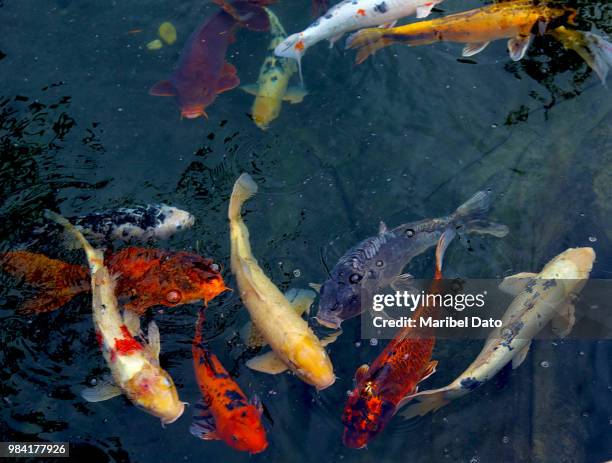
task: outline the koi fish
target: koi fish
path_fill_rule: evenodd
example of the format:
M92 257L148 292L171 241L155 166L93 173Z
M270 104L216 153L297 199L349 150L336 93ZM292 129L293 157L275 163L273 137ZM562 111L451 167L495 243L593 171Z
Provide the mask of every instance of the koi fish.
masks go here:
M332 45L346 33L366 27L379 26L393 23L398 19L415 14L419 18L427 17L435 5L439 4L444 0L344 0L331 8L322 16L317 19L306 30L291 35L276 47L275 54L280 57L292 58L297 61L301 77L301 59L308 48L323 40L329 40Z
M202 300L206 303L227 289L220 272L220 266L211 260L191 253L183 252L173 252L156 249L129 247L107 257L107 265L111 274L117 275L115 283L116 294L124 308L140 316L151 307L159 305L170 307ZM53 311L63 306L78 294L90 291L91 286L87 267L68 263L39 254L22 251L13 251L0 256L0 264L5 272L38 289L36 297L25 302L18 310L21 314L32 314Z
M148 343L143 345L135 339L136 333L130 331L119 311L119 306L115 294L115 282L104 262L104 257L102 252L93 248L80 232L64 218L48 210L45 216L65 227L74 235L85 251L91 275L92 301L93 320L97 338L107 364L111 372L114 383L102 382L95 387L83 390L82 397L91 402L103 401L124 393L131 402L143 410L161 419L162 424L168 424L177 420L183 413L185 404L179 400L175 386L170 375L159 366L160 341L158 328L154 322L149 323Z
M574 51L580 55L592 70L594 70L601 80L602 84L605 84L609 70L612 65L612 44L603 38L593 33L573 30L561 26L551 32L551 35L557 40L562 43L565 48Z
M407 223L390 230L381 222L378 235L365 239L342 256L331 272L331 276L320 288L320 299L318 312L316 317L320 324L336 329L345 320L359 315L363 311L362 296L368 298L381 289L390 286L397 290L406 289L411 285L412 276L406 273L401 274L402 269L415 257L421 254L437 243L445 230L454 229L461 235L470 233L485 234L502 237L508 233L507 226L485 221L490 205L490 193L482 191L477 193L450 216Z
M505 278L500 287L504 291L516 296L502 318L502 326L493 330L489 336L482 351L470 366L456 379L446 387L417 393L408 399L417 401L400 414L406 418L410 418L436 410L447 404L452 400L466 395L493 377L506 365L511 362L513 370L522 364L527 355L533 337L552 320L553 328L561 338L569 333L575 321L573 301L588 279L596 256L592 248L570 248L547 263L539 274L531 273L522 273Z
M347 48L357 48L356 64L360 63L378 50L394 43L403 43L410 46L424 45L442 41L466 43L462 55L466 57L472 56L482 51L492 40L508 39L508 49L512 60L517 61L523 58L536 32L542 35L562 22L572 23L577 11L564 7L549 6L547 2L534 3L530 0L513 0L494 4L432 20L418 22L402 26L385 29L368 28L351 35L347 41Z
M166 240L178 232L192 227L195 221L194 216L188 212L165 204L152 204L131 208L120 208L113 210L97 212L82 216L67 218L90 242L101 244L107 244L117 240L125 242L146 242L156 240ZM37 228L33 233L47 236L52 232L51 228L52 224Z
M252 359L246 364L251 368L264 372L275 374L290 369L302 380L320 390L332 385L335 380L332 363L324 348L304 319L296 313L287 299L266 275L258 264L252 253L249 240L249 232L241 216L242 204L257 192L257 185L247 173L240 175L234 186L230 201L228 214L230 223L231 253L231 268L236 278L241 299L249 312L253 323L271 347L273 352L257 359Z
M174 96L181 111L181 116L191 119L201 116L208 117L205 109L214 102L218 94L228 91L238 86L240 82L235 67L225 60L229 46L234 40L234 33L238 27L246 27L253 30L267 30L269 26L268 17L258 3L245 0L238 0L231 2L221 2L224 8L213 15L191 35L183 49L176 71L166 80L160 81L151 88L149 94L156 96Z
M203 311L200 309L192 349L195 374L203 399L196 406L196 411L190 431L195 436L205 440L221 440L234 449L241 451L246 451L252 454L259 453L265 450L268 444L265 430L261 420L262 406L256 395L250 402L238 385L232 379L217 357L209 349L202 337L202 325L204 321Z
M416 329L408 326L399 331L370 366L365 364L358 368L355 375L355 388L350 394L343 411L342 420L344 425L343 440L344 445L351 448L364 448L369 441L380 433L406 400L416 392L418 383L435 373L437 362L431 360L433 350L436 340L432 329ZM435 275L430 290L430 294L439 294L441 290L442 272L442 261L445 250L455 234L454 230L447 228L440 238L436 251L436 264ZM425 314L436 318L439 307L422 305L414 311L413 319L418 319Z
M293 104L300 103L307 93L303 88L295 87L289 88L288 84L291 77L297 70L297 66L293 60L278 58L274 55L274 48L286 38L286 32L276 15L270 9L265 9L269 16L271 40L268 49L270 53L266 58L261 68L257 83L240 87L246 92L256 97L251 110L253 122L260 128L265 131L271 122L277 118L280 113L283 101L288 101Z

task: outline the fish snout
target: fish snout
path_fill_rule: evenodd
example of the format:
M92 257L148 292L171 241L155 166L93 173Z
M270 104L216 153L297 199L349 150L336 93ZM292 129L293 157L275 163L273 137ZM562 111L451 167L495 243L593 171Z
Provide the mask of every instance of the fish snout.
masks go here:
M325 327L333 329L339 329L342 321L338 319L329 317L324 317L318 314L315 318L319 324L320 324Z
M207 119L208 119L208 116L203 107L194 107L190 108L183 108L181 112L181 117L188 119L195 119L200 117L201 116Z
M186 402L179 402L179 406L177 412L173 415L175 416L170 415L166 417L161 417L162 426L164 426L168 424L172 424L180 418L184 412Z

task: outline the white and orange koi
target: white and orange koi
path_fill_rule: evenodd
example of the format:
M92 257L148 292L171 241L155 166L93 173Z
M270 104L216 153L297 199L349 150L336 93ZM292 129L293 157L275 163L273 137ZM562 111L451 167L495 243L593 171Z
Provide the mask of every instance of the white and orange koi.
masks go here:
M85 251L91 274L92 310L97 339L107 364L111 372L114 384L109 382L100 382L93 388L82 390L82 397L91 402L103 401L124 393L136 406L159 418L164 425L177 420L183 413L185 404L179 400L175 386L170 376L159 365L160 340L158 328L154 322L149 325L148 334L148 343L143 345L134 338L139 330L139 323L136 315L128 319L121 316L115 292L115 282L104 262L103 252L93 248L80 232L69 221L55 213L47 211L46 217L62 225L73 234ZM131 312L125 311L126 317Z

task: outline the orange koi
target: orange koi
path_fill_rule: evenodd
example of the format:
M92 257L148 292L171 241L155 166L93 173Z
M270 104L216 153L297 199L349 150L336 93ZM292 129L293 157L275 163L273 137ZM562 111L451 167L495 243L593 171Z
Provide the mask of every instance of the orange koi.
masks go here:
M190 430L192 434L204 440L221 440L234 449L254 454L264 451L268 445L266 433L261 420L262 406L256 395L251 402L232 378L216 356L209 349L202 337L202 325L204 321L203 310L200 310L196 326L196 330L192 346L194 368L197 381L203 397L202 401L196 405L196 413Z
M550 6L545 2L534 3L529 0L514 0L498 3L432 20L418 22L391 28L372 28L364 29L352 35L347 41L347 48L359 49L355 60L358 65L378 50L395 43L403 43L410 46L424 45L441 41L466 43L462 56L472 56L482 51L492 40L509 39L508 47L511 58L516 61L522 59L536 33L542 35L564 23L574 24L575 10L565 7Z
M437 361L431 361L432 354L436 339L431 329L406 327L399 331L370 366L365 364L358 368L355 375L355 386L346 403L342 417L344 426L343 441L344 445L351 448L363 448L373 438L380 433L395 414L417 391L417 384L432 375L436 370ZM436 266L435 275L430 290L431 294L440 293L442 284L442 260L444 252L455 234L454 230L446 230L440 239L436 251ZM418 319L425 314L435 317L439 308L422 305L414 311L413 319Z

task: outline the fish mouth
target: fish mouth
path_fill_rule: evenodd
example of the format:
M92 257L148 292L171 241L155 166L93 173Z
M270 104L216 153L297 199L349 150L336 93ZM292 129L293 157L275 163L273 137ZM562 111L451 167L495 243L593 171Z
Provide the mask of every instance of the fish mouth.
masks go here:
M203 108L194 108L192 109L185 109L181 112L181 116L187 119L194 119L198 118L202 116L207 119L208 119L208 115L206 113Z
M161 418L162 426L164 426L168 424L171 424L178 420L182 415L184 411L185 407L185 403L181 403L181 407L179 412L178 412L176 416L173 417L168 419L164 418Z
M340 328L341 322L342 321L337 320L333 320L335 321L325 319L318 316L315 317L315 318L319 324L320 324L325 327L333 329L337 329Z

